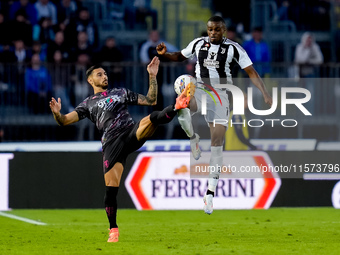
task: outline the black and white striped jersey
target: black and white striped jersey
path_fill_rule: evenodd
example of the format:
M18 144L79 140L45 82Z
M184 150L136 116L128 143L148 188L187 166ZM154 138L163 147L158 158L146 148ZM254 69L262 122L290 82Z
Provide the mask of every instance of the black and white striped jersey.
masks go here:
M233 65L237 63L242 69L243 69L253 64L245 50L237 43L226 38L223 38L222 42L218 45L210 43L209 37L201 37L195 39L189 43L187 47L182 50L181 53L184 57L189 58L193 58L195 55L197 59L195 69L196 77L199 81L200 78L206 82L206 79L209 78L209 83L213 85L213 84L224 83L232 84L232 77L231 72Z

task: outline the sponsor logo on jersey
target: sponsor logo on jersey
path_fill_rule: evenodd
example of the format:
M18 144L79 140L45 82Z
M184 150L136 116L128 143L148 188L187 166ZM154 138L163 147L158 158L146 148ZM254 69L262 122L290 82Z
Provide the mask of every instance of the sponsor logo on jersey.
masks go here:
M215 52L209 52L209 58L211 59L215 59L213 58L217 55L216 54Z
M218 68L219 68L219 61L218 61L211 59L204 59L204 61L203 66L207 68L209 67Z
M114 95L108 98L105 98L99 101L98 102L98 106L99 108L103 108L105 110L109 109L108 110L112 109L114 103L118 102L120 101L120 97L118 95Z

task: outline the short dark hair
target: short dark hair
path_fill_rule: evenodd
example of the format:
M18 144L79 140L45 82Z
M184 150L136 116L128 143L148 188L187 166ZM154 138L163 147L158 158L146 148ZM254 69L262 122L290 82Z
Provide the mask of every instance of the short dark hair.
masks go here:
M99 64L96 64L87 69L86 74L86 78L87 78L92 74L93 70L100 68L101 68L105 69Z
M222 17L218 16L213 16L207 21L210 22L208 21L215 22L221 22L225 25L226 25L225 21Z

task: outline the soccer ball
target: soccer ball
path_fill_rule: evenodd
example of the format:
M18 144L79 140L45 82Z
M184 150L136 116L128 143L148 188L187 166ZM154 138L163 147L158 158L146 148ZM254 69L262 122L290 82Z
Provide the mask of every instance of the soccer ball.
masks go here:
M188 84L191 82L195 84L196 84L196 79L192 76L187 74L183 74L176 79L174 83L174 89L177 94L180 95Z

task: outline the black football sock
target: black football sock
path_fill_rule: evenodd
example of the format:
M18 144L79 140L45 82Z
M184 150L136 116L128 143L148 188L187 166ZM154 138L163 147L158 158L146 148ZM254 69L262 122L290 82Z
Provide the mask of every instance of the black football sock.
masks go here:
M211 194L214 198L214 192L209 190L209 188L206 193L207 195Z
M150 119L152 123L156 124L156 125L169 123L176 115L177 112L174 109L174 105L169 105L161 111L155 111L150 114Z
M110 230L112 228L118 228L116 221L117 209L117 196L119 187L112 187L106 186L105 201L105 208L109 222L110 226Z

